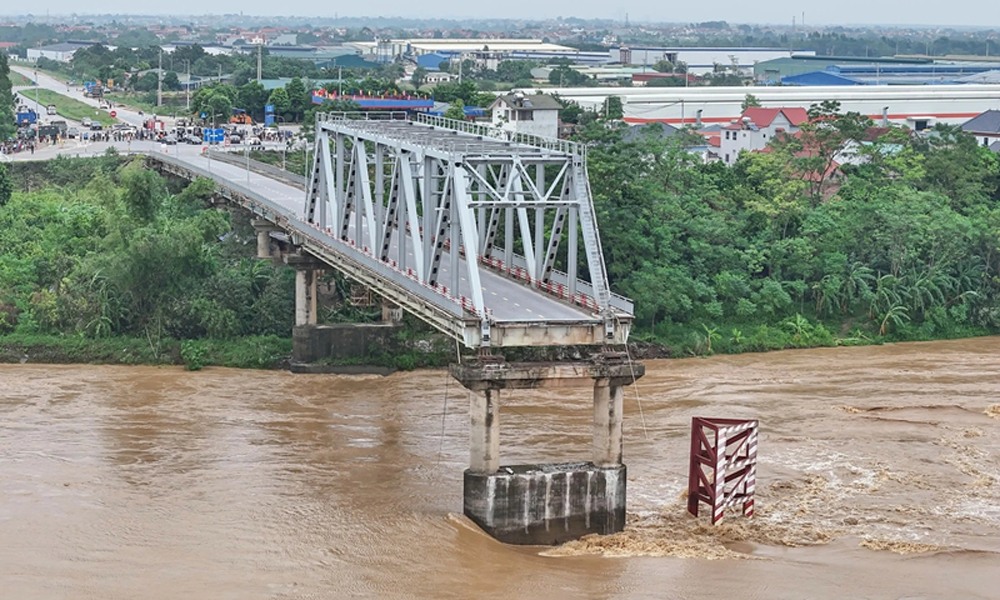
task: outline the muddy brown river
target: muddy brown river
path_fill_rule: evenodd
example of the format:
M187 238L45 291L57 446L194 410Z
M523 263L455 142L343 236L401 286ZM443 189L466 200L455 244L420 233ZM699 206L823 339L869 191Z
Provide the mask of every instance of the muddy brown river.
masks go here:
M396 374L389 377L334 376L214 369L191 373L170 367L0 365L0 599L52 599L477 598L508 599L668 598L815 599L995 599L1000 597L1000 337L958 341L647 362L647 376L625 396L625 451L629 474L629 525L625 533L551 548L505 546L489 539L462 517L462 472L468 462L467 394L441 370ZM716 528L683 513L691 416L752 417L761 419L757 515L752 521L735 516ZM501 398L502 464L588 459L592 412L589 389L510 393Z

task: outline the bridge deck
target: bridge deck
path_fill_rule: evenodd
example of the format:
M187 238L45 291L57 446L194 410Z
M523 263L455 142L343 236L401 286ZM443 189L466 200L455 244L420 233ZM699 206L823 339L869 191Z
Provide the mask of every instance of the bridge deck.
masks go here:
M558 322L601 322L596 315L483 268L480 272L486 304L496 322L533 322L537 323ZM305 223L302 219L304 191L271 178L252 172L248 176L245 168L212 160L210 167L213 177L220 183L230 183L248 188L278 204L300 220L298 230L308 236L326 237L323 233ZM183 154L177 157L180 161L202 169L209 168L208 159L197 155ZM451 260L447 257L441 260L442 281L450 281L449 266ZM462 276L458 295L468 297L470 290L466 278ZM464 272L465 257L460 257L460 269Z
M571 141L545 138L524 134L515 134L479 123L458 122L427 115L415 115L418 120L388 119L384 118L366 119L352 119L333 116L319 121L318 125L327 127L335 131L355 133L365 136L376 136L403 146L418 147L433 154L461 154L469 156L497 156L512 155L537 157L541 156L585 154L585 146Z

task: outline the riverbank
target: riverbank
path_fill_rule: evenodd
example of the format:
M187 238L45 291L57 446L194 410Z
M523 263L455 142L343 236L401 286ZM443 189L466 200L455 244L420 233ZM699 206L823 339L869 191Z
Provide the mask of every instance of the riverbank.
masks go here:
M205 339L180 341L172 339L157 340L123 336L92 339L79 336L35 335L10 334L0 337L0 363L102 364L149 365L185 365L188 369L197 370L205 366L218 366L253 369L276 369L287 367L291 353L291 339L274 336L254 336L228 340Z

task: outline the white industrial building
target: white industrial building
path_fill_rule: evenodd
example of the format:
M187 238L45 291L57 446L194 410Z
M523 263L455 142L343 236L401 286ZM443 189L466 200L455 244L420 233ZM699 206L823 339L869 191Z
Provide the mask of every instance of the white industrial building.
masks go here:
M676 65L680 61L686 64L688 73L699 75L713 72L717 64L727 67L736 66L745 74L752 74L754 64L758 62L791 56L792 52L787 49L773 48L687 47L666 48L662 47L630 47L623 46L610 48L609 53L610 62L619 64L651 67L662 59ZM794 55L815 56L815 51L795 51Z
M543 94L533 94L514 93L498 96L490 107L492 114L492 122L495 127L515 133L527 134L550 138L557 138L559 126L558 112L563 107L556 99L551 96Z
M40 58L44 58L60 62L69 62L72 58L76 50L97 44L93 42L67 42L36 48L31 48L27 49L26 57L30 61L36 61Z
M579 53L577 49L532 39L383 39L370 42L349 42L344 44L357 49L362 56L375 56L379 62L388 62L404 56L418 57L427 54L460 55L488 52L498 57L511 56L520 53L548 53L561 56Z
M816 86L648 88L546 88L544 92L556 94L564 100L572 100L589 109L600 109L608 96L619 96L622 101L625 121L632 123L664 122L676 125L714 124L728 124L742 113L742 105L747 94L753 94L764 107L800 107L806 109L825 100L839 101L843 112L851 111L858 112L878 121L884 119L920 130L938 123L961 124L989 109L1000 109L1000 94L996 85L964 85L858 86ZM533 93L534 89L525 89L524 93Z

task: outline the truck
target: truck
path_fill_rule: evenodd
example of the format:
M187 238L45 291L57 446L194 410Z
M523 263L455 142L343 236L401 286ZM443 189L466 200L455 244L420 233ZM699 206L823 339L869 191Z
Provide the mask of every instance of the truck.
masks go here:
M143 122L143 128L146 129L156 131L165 131L165 126L163 121L158 119L149 119Z
M56 126L52 125L43 125L38 128L38 137L49 137L54 138L60 135L61 133L60 129Z
M16 122L17 126L21 127L35 124L37 120L37 113L33 110L23 106L18 109L16 116Z

